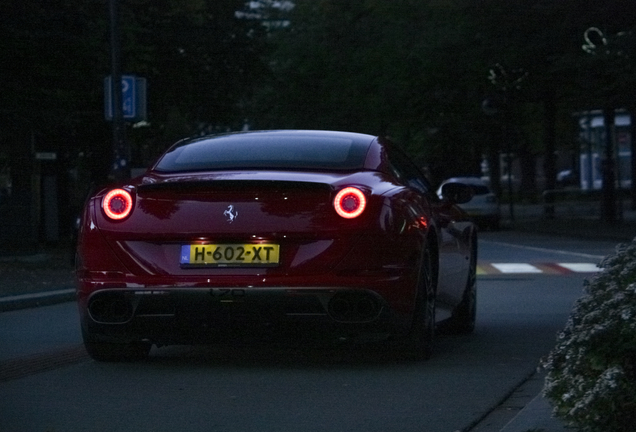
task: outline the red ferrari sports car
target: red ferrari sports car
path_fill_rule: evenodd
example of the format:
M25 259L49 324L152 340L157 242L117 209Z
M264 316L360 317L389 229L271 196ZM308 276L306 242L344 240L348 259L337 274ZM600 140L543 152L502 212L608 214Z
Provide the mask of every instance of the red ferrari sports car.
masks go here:
M437 322L462 333L475 328L477 230L457 204L471 199L470 187L451 183L442 192L441 199L405 153L387 139L357 133L285 130L234 133L182 140L171 147L140 177L103 189L87 199L79 232L76 271L78 300L83 338L88 353L96 360L110 361L146 358L152 345L209 343L229 337L293 334L349 340L400 338L411 351L424 359L430 356Z

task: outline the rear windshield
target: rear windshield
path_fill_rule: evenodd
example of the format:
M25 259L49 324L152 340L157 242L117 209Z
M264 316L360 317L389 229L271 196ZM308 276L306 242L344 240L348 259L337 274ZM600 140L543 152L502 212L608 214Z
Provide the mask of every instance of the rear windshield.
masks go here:
M368 138L363 140L357 135L307 135L276 133L256 133L254 134L234 134L209 137L186 142L171 149L161 158L155 167L156 171L169 172L239 169L328 170L357 170L362 168L370 142Z

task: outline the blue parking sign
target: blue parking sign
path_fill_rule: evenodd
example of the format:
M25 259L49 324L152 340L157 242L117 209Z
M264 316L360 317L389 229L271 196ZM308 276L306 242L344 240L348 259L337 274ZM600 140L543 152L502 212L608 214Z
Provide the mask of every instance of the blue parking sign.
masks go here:
M136 118L136 91L135 89L136 81L134 76L122 76L122 110L124 118Z
M122 113L124 119L133 119L137 118L137 100L136 77L132 75L122 75ZM104 86L105 94L105 113L107 119L113 119L112 87L112 77L109 76L105 78Z

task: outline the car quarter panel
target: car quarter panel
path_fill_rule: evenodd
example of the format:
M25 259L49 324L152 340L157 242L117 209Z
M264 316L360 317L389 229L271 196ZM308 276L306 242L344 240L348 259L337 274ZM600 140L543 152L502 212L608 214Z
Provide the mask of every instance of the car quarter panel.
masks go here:
M455 205L447 202L439 202L434 205L439 225L440 263L439 288L439 301L455 307L462 299L468 276L471 253L471 244L474 240L474 226L468 219L465 213Z

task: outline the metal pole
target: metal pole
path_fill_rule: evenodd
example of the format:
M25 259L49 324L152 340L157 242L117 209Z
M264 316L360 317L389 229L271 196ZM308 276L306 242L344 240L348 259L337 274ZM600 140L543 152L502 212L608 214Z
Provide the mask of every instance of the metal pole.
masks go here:
M510 220L513 224L515 222L513 198L512 167L512 141L513 137L512 128L512 103L508 103L509 99L507 96L504 115L504 135L506 156L507 176L507 182L509 205Z
M109 0L110 15L111 45L111 77L112 75L111 95L113 114L112 124L113 140L113 161L111 165L110 175L113 180L121 181L130 178L129 153L125 137L125 126L123 117L122 102L122 79L120 59L120 44L117 0Z

